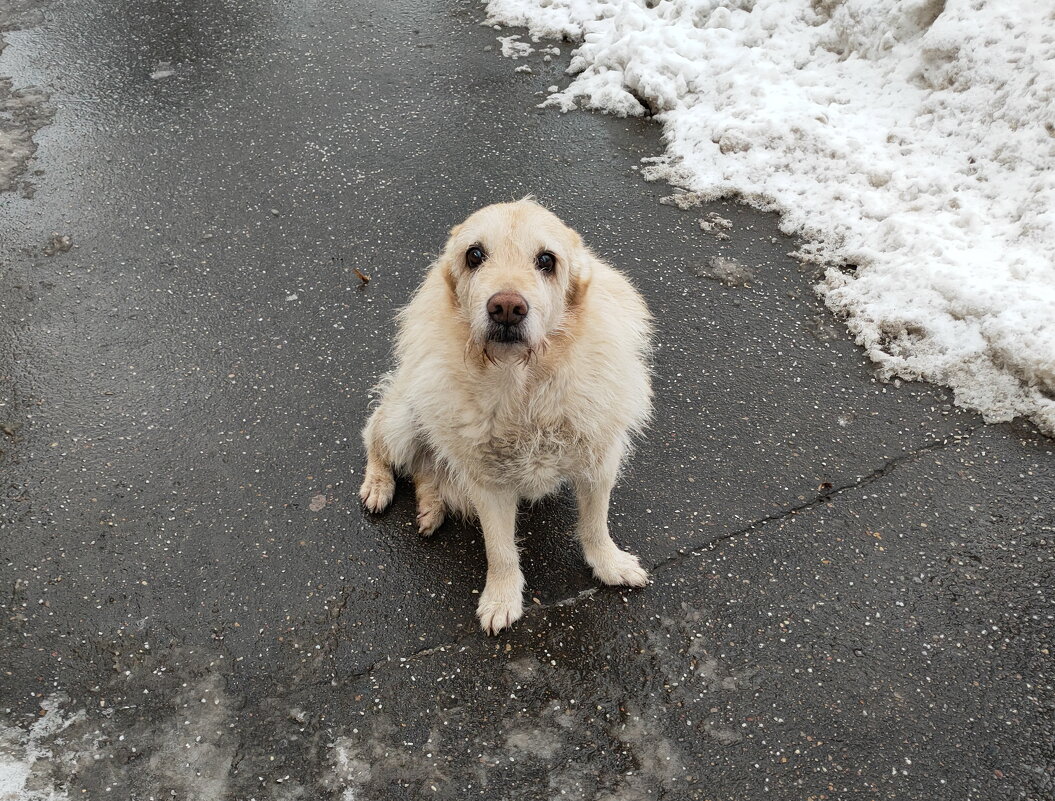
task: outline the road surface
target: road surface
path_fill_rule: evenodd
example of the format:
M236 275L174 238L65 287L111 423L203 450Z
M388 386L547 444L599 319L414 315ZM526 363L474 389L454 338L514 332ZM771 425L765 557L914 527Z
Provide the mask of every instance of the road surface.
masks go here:
M0 598L0 759L16 798L217 799L962 799L1042 799L1055 795L1055 693L1052 689L1055 550L1055 444L1024 423L987 426L934 386L886 384L819 301L774 217L728 202L686 210L661 202L673 189L640 179L641 159L663 152L656 124L534 108L546 86L564 83L569 47L553 62L504 60L476 2L145 3L66 0L42 6L43 23L9 34L0 71L47 90L57 111L19 188L0 197ZM612 534L650 567L655 583L640 592L597 587L568 536L575 510L565 494L521 513L529 612L510 633L487 639L473 617L485 570L481 538L474 526L449 523L430 541L415 536L411 494L404 485L383 517L365 516L356 499L364 461L359 438L373 383L389 364L394 318L452 226L480 205L533 193L639 285L658 319L655 420L613 497ZM698 219L713 212L731 223L725 240L699 229ZM716 256L736 267L715 281Z

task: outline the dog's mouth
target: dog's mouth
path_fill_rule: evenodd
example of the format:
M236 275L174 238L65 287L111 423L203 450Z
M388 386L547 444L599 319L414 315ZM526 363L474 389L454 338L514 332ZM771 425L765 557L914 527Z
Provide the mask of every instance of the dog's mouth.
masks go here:
M520 324L503 324L491 322L488 326L486 333L486 340L489 342L505 344L515 344L524 342L524 337Z
M504 362L526 364L546 351L548 343L545 337L538 341L531 338L529 329L521 324L507 324L492 322L485 329L483 342L478 346L483 359L494 365Z

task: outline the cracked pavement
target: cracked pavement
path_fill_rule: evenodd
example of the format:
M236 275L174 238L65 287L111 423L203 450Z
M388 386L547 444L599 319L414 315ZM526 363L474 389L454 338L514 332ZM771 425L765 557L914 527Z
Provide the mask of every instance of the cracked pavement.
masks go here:
M934 386L884 383L811 291L812 276L772 217L729 202L684 209L663 200L673 189L640 180L640 159L663 152L657 127L645 121L536 110L537 92L563 82L568 52L552 62L503 60L475 2L155 4L66 0L41 6L41 24L10 34L0 65L19 85L42 84L58 112L38 134L29 191L0 193L0 491L0 764L28 764L22 797L229 799L758 799L1044 799L1055 795L1055 694L1052 690L1055 444L1022 423L987 426ZM393 320L452 225L481 204L532 192L639 285L658 320L655 419L613 497L612 534L650 567L655 582L641 592L597 587L571 541L572 499L559 495L520 514L529 613L511 632L492 639L478 633L473 612L484 574L483 546L475 527L448 523L429 540L418 539L407 486L383 517L364 516L355 497L364 462L358 437L373 383L387 367ZM703 269L716 256L747 266L754 278L730 287ZM731 222L726 241L702 232L697 221L712 212ZM57 234L72 246L44 253Z

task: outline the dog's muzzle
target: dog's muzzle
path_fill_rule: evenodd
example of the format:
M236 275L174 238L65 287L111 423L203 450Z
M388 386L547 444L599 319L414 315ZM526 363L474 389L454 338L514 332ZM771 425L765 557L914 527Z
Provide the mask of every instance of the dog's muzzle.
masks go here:
M488 325L487 332L487 341L508 344L515 344L523 341L523 333L519 324L505 324L492 322Z

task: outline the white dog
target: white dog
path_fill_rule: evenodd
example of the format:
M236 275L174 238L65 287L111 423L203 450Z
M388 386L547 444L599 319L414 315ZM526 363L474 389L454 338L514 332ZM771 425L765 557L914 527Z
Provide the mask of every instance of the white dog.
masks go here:
M540 499L570 480L579 500L578 538L596 577L605 584L643 586L649 579L636 558L612 542L607 523L610 494L633 437L643 429L651 410L651 387L646 358L651 330L649 313L640 295L624 276L593 255L576 233L531 199L484 207L452 230L444 250L409 303L399 314L396 369L381 380L381 400L363 430L368 459L360 495L368 511L381 512L393 500L395 470L411 476L415 483L420 534L431 535L450 510L479 518L489 566L477 613L484 631L496 633L522 616L523 579L514 535L518 501Z

